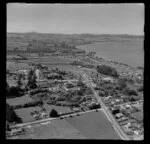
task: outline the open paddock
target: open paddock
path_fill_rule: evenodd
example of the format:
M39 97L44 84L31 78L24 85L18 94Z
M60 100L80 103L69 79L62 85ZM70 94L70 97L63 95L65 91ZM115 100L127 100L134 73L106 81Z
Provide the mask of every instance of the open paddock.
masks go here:
M79 130L82 135L83 135L88 139L120 139L120 138L109 121L108 120L106 116L104 115L103 111L98 111L100 112L93 112L77 117L68 118L66 119L68 123L69 123L78 130Z
M34 121L34 119L32 115L30 113L34 111L39 111L42 109L39 107L28 107L30 108L26 108L16 109L15 111L18 116L23 120L23 123Z
M58 106L45 104L44 105L43 107L47 110L48 114L52 109L55 109L58 113L62 113L63 114L71 112L71 111L68 107Z
M32 98L31 99L29 95L25 95L23 96L12 98L8 98L6 99L7 103L11 105L12 106L18 105L22 105L33 101Z
M72 62L72 59L71 58L67 58L55 56L45 56L43 57L28 57L28 61L27 59L26 62L41 63L45 63L46 64L51 63L49 64L54 63L68 63Z
M29 134L24 135L19 137L19 139L86 139L86 137L85 137L76 129L65 120L63 119L64 120L59 120L53 121L47 124L37 124L32 126L29 130ZM33 134L30 134L31 133Z

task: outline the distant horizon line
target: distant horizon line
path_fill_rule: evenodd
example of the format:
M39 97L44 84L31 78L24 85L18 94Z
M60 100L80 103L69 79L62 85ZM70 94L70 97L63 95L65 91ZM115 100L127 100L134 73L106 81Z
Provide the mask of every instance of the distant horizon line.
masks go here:
M144 33L143 35L141 34L142 35L138 34L134 34L122 33L118 34L120 33L98 33L100 34L96 33L57 33L43 32L30 31L28 32L6 32L9 33L21 33L19 34L24 33L31 33L44 34L58 34L71 35L122 35L135 36L144 36Z

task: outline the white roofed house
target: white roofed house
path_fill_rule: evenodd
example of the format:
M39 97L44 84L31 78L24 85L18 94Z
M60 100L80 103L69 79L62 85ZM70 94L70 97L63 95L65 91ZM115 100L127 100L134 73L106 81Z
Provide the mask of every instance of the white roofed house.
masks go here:
M110 82L114 82L114 79L110 77L106 77L102 79L102 80Z
M119 118L123 117L123 114L122 113L118 113L114 116L117 118Z
M28 75L29 70L19 70L17 71L21 74Z
M38 69L36 69L35 72L36 76L38 81L43 78L42 72Z
M35 73L38 81L40 78L40 73L39 69L37 69L36 68Z

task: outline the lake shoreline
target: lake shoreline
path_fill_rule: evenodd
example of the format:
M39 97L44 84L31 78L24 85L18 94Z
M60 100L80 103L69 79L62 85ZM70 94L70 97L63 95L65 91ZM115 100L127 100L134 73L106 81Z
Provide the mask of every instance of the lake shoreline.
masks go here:
M130 67L134 68L141 67L144 69L144 68L143 64L136 64L136 66L133 66L132 62L131 64L127 63L124 63L118 60L114 60L113 58L107 58L109 57L102 54L100 56L99 52L100 54L100 51L95 51L98 49L95 50L94 48L94 50L89 48L89 47L93 47L94 44L97 44L95 45L99 44L103 44L106 42L94 42L90 44L84 44L76 46L76 48L83 50L85 50L87 53L92 51L97 53L96 54L94 57L102 58L104 60L108 62L113 62L111 63L119 64ZM121 41L122 44L127 43L129 42L127 41L124 42L124 43ZM113 43L112 42L112 41L108 42L105 44L109 43ZM120 56L122 53L124 52L120 53ZM115 41L113 42L114 43L115 43Z

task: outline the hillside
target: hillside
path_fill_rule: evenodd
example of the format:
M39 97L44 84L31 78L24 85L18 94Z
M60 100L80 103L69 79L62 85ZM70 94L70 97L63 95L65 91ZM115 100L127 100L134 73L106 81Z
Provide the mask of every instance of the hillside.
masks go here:
M143 40L144 37L143 36L123 35L118 35L104 34L100 35L92 34L47 34L41 33L32 32L28 33L7 33L7 51L19 51L17 50L32 52L46 52L65 51L82 51L78 49L74 46L86 44L90 44L94 42L121 41L139 41Z

